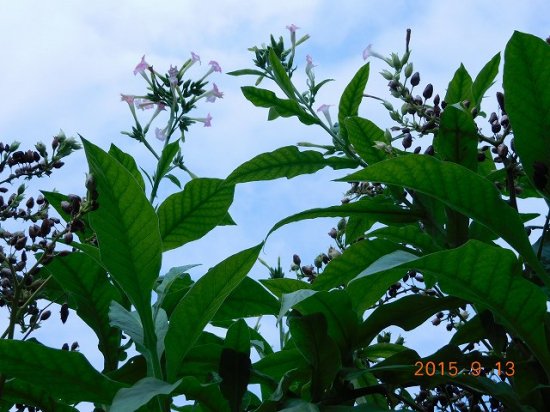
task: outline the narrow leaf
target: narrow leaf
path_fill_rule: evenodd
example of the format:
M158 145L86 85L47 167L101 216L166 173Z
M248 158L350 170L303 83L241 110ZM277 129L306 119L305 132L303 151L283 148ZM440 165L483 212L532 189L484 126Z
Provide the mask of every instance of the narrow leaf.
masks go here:
M495 78L498 73L501 58L500 53L497 53L482 69L474 81L472 87L473 106L475 107L479 106L483 98L485 93L494 83Z
M157 166L156 172L156 176L161 178L164 177L169 170L172 162L174 158L180 149L179 143L179 139L176 139L175 141L166 145L163 149L159 160Z
M338 121L340 125L345 125L345 118L353 116L357 116L358 112L359 106L363 98L363 94L369 77L370 63L367 63L359 69L345 89L340 99L338 110ZM346 142L347 139L347 134L345 126L340 132Z
M289 99L295 99L294 88L290 79L285 69L281 63L274 50L271 48L269 51L269 62L271 66L275 80L276 82Z

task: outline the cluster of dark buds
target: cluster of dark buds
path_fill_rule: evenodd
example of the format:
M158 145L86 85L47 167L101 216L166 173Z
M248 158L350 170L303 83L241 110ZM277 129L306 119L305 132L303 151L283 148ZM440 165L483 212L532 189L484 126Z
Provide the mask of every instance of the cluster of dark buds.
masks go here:
M439 385L432 389L421 387L419 392L415 398L415 403L423 408L423 410L432 412L436 410L456 410L460 412L468 412L475 411L479 412L486 411L496 412L505 411L504 406L497 398L482 395L466 388L462 388L451 384ZM448 409L451 404L452 409Z

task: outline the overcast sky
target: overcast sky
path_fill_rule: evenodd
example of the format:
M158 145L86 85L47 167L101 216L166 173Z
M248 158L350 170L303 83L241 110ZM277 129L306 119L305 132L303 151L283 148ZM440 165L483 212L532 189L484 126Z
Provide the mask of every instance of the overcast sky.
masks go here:
M448 1L374 1L280 0L276 2L242 0L238 1L99 1L92 2L62 1L36 2L2 2L0 6L0 46L2 60L0 114L0 141L7 143L17 139L25 149L41 139L47 142L62 128L67 135L81 135L105 149L112 143L135 156L146 171L153 168L152 158L135 142L119 133L132 125L127 105L120 101L120 93L142 94L145 86L143 79L131 73L143 54L156 71L165 72L171 64L179 66L194 52L202 56L202 66L195 65L188 73L196 80L207 70L207 61L217 60L225 72L252 66L249 47L268 41L270 33L288 38L286 26L292 23L300 27L298 35L309 34L312 38L299 48L296 61L299 66L297 78L303 79L306 53L313 57L317 79L335 78L319 95L318 103L337 105L340 94L357 69L363 64L362 51L370 43L378 53L403 52L405 29L412 28L412 59L424 85L430 81L441 95L454 72L462 61L473 77L495 53L502 50L515 29L548 37L550 6L544 0L491 2L478 0ZM252 78L234 78L216 72L210 77L224 93L224 98L214 103L201 103L193 115L198 117L211 113L213 120L211 129L192 125L183 151L187 166L199 176L224 178L241 163L258 154L301 141L329 144L329 138L321 129L303 126L294 119L281 119L267 123L267 110L252 107L243 97L238 87L254 83ZM242 185L237 188L231 212L239 226L218 228L202 240L164 255L163 268L194 263L204 264L192 272L195 276L232 254L260 242L273 224L290 214L310 208L338 204L348 186L330 181L346 172L323 172L312 176ZM269 240L262 258L273 264L280 255L285 269L289 269L292 253L299 253L307 263L332 243L327 233L337 220L327 219L290 225L276 232ZM84 175L86 171L84 152L80 151L71 157L63 171L42 182L40 187L65 193L83 193ZM43 331L59 325L55 335L43 338L55 348L78 339L84 353L98 366L97 342L84 336L85 328L73 323L62 328L58 316ZM406 341L423 355L431 352L436 332L447 340L450 335L431 327ZM388 97L385 82L377 73L384 68L381 61L373 59L367 93ZM367 101L361 107L360 114L375 121L382 129L392 125L376 101ZM253 272L254 278L267 277L267 272L258 265ZM165 183L164 196L177 189ZM488 111L494 109L493 88ZM160 149L161 143L151 137L151 143Z

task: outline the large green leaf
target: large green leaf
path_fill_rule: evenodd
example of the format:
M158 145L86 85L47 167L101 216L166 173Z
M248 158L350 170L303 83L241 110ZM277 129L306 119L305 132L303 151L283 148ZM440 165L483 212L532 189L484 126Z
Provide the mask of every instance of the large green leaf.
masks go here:
M392 325L398 326L404 330L409 331L419 326L435 313L447 309L455 309L464 304L463 300L451 296L439 298L428 296L414 295L410 295L393 302L385 304L379 307L371 314L366 319L361 327L358 342L359 345L368 345L372 340L378 334L383 330Z
M112 143L110 147L108 153L114 158L120 162L131 174L135 178L139 185L144 191L145 188L145 183L143 177L139 171L135 159L130 155L124 152Z
M369 165L387 159L387 153L386 153L375 146L376 142L385 142L384 131L371 121L357 116L356 116L346 118L344 122L348 135L348 139L362 159L366 161Z
M272 293L279 298L284 294L295 292L302 289L309 289L311 286L311 284L301 280L289 278L276 278L272 279L263 279L259 281Z
M264 180L272 180L284 177L289 179L299 175L313 173L327 166L337 169L358 167L356 163L345 159L332 157L326 158L320 153L312 150L300 151L294 146L287 146L278 149L272 152L261 154L244 163L235 169L226 179L226 183L233 184Z
M219 368L219 374L222 379L220 386L220 390L228 402L232 411L237 412L241 411L241 405L250 379L251 371L250 350L250 337L249 328L245 321L241 319L232 324L228 330L224 344L224 348L221 354Z
M414 222L421 218L421 214L411 210L397 206L389 200L378 197L366 198L359 201L332 207L311 209L290 216L276 223L268 233L268 236L279 228L287 224L299 221L323 217L336 217L363 216L375 219L381 223L390 224L405 224ZM352 177L356 176L353 173Z
M443 162L431 156L419 155L412 155L389 159L338 180L343 181L378 181L384 183L401 185L426 194L433 197L459 212L483 224L499 235L520 253L545 281L546 276L530 245L522 223L516 211L500 198L498 191L490 181L459 165L449 162Z
M434 252L442 249L434 242L432 237L425 233L418 224L413 225L409 225L397 227L395 226L389 226L374 230L367 234L369 238L374 237L379 239L383 239L404 245L410 245L417 249L419 249L425 253Z
M165 341L167 364L167 372L169 381L173 381L184 357L199 337L203 329L212 319L230 293L235 289L253 266L264 243L262 243L257 246L242 251L226 259L210 270L193 285L174 310L170 318L170 326Z
M307 125L318 124L319 120L315 117L305 111L295 100L283 99L278 98L273 91L250 86L243 86L241 89L245 98L258 107L275 108L277 114L283 117L288 117L295 116L303 123Z
M94 369L83 355L78 352L71 352L49 348L34 342L11 340L0 340L0 373L26 382L49 391L50 395L70 403L83 401L110 404L118 389L123 386L119 383L111 380Z
M347 140L347 131L345 125L345 118L353 116L357 116L358 112L359 106L363 98L364 90L369 77L370 67L370 63L367 63L359 69L345 89L340 99L338 110L338 120L340 127L340 134L346 142Z
M2 392L2 398L0 399L0 410L4 411L1 407L7 403L11 404L4 410L8 411L12 410L10 405L19 404L23 404L35 406L44 411L53 412L79 412L74 408L65 403L55 399L49 392L37 386L28 383L19 379L8 379L4 384Z
M63 288L67 292L70 301L74 300L74 308L81 319L93 329L99 340L98 346L104 357L104 370L113 370L117 368L119 355L120 334L116 329L109 326L109 318L108 314L111 301L121 302L121 297L119 292L108 280L105 270L90 257L83 253L73 253L67 256L54 259L51 263L44 267Z
M123 388L118 391L109 410L111 412L118 412L135 411L148 402L157 395L167 395L173 392L179 385L180 381L173 384L168 383L152 377L147 377L142 379L129 388Z
M471 77L463 65L462 63L455 73L451 81L448 86L446 95L444 101L449 105L461 102L465 100L472 102L472 85L473 83Z
M514 146L521 159L523 167L527 175L537 189L545 195L546 199L550 199L550 90L548 86L550 82L550 46L543 40L531 35L522 33L516 31L508 43L505 50L504 77L505 105L514 133Z
M306 360L296 348L290 349L282 350L266 356L264 358L253 364L253 368L265 376L271 377L274 382L278 382L289 370L296 368L302 368L307 366ZM253 383L260 383L257 375L253 375L252 380Z
M472 102L474 107L479 106L484 96L484 93L494 84L494 80L498 72L499 67L501 58L500 53L497 53L482 69L478 75L475 79L472 85L472 94L473 100Z
M97 235L102 262L136 308L139 313L146 317L150 312L151 292L161 266L161 240L157 217L152 206L148 201L142 189L131 173L116 160L101 149L86 140L82 139L90 169L95 179L99 196L100 207L90 215L90 221Z
M345 285L357 276L363 270L381 257L399 249L399 245L382 239L376 240L365 240L357 242L353 244L345 250L343 254L332 260L326 267L321 275L317 277L313 285L314 290L327 290Z
M341 366L340 352L336 343L328 334L327 327L327 322L324 315L320 313L316 313L298 317L291 317L289 320L289 328L297 348L304 357L312 369L311 376L311 397L314 402L318 401L325 390L330 388Z
M252 317L266 315L276 315L279 309L279 304L276 298L270 293L258 282L248 277L247 276L227 298L216 314L213 320L223 320Z
M233 200L234 190L234 185L223 185L222 179L206 178L197 178L188 182L183 190L168 197L160 206L158 210L158 219L160 223L160 231L162 238L163 250L165 251L173 249L200 238L214 228L224 219Z
M426 277L428 287L437 281L444 292L475 304L480 311L488 309L496 316L497 320L516 336L524 340L545 369L550 375L550 361L544 329L544 318L546 311L546 300L544 291L521 276L521 266L516 257L511 251L473 240L459 248L435 253L398 266L403 269L415 269L421 271ZM355 282L357 287L366 286L368 277Z

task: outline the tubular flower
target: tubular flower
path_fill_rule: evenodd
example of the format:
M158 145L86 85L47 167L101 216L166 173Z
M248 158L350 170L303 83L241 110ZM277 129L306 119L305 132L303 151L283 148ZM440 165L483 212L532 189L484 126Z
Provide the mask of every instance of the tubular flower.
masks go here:
M372 44L369 44L364 50L362 54L364 60L367 60L370 56L377 58L387 61L387 59L383 56L372 49Z
M144 75L145 70L149 68L150 67L148 63L145 60L145 55L143 55L141 60L135 68L133 72L136 76L138 73Z
M330 114L329 109L331 105L322 104L317 110L317 112L322 112L326 119L329 125L332 125L332 122Z
M213 85L213 89L207 92L202 96L206 97L206 101L209 102L215 102L216 98L223 98L223 92L220 92L216 84L214 82Z
M164 129L156 128L155 131L155 136L158 140L163 141L167 140L166 139L166 133Z
M211 127L211 120L213 119L209 112L206 118L190 118L188 119L203 123L204 125L204 127Z
M178 84L178 71L177 67L172 67L174 66L170 65L170 69L168 71L168 77L170 85L174 87Z

